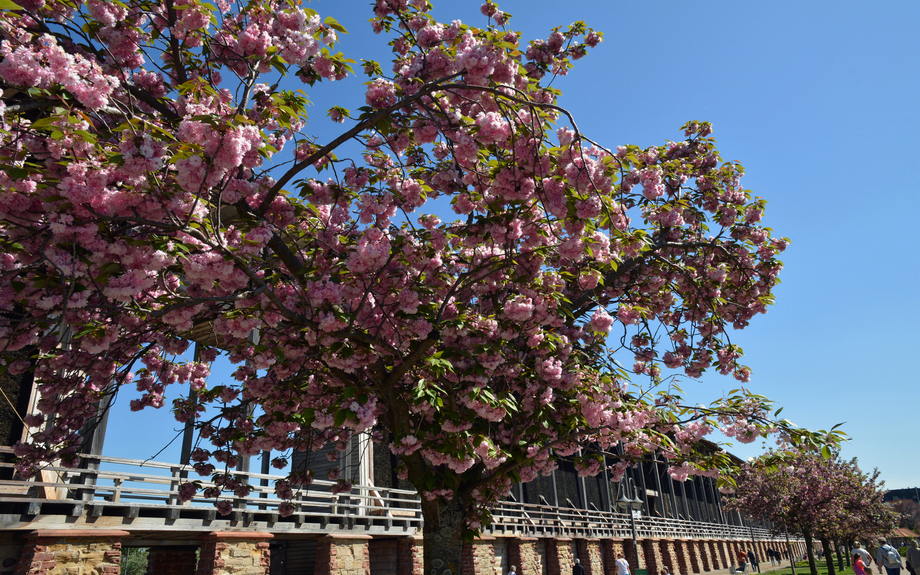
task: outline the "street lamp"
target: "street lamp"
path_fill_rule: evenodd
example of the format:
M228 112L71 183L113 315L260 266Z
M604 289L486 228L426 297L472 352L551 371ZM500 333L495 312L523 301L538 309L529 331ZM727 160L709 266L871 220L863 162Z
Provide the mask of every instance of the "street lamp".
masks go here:
M632 538L634 545L634 551L636 555L636 569L640 569L639 559L636 524L635 521L636 517L640 515L643 502L638 496L638 489L632 484L633 499L628 497L629 488L632 481L627 477L619 498L617 501L617 506L620 510L625 512L629 509Z

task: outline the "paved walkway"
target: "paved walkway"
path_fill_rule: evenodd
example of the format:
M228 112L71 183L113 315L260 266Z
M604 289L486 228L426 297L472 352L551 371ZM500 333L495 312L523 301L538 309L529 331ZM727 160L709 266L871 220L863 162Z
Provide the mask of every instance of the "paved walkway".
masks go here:
M783 568L788 568L790 564L788 560L783 560L781 564L774 566L768 561L760 563L760 569L761 573L768 573ZM730 575L730 569L708 571L703 575ZM796 566L796 575L811 575L807 566ZM872 575L882 575L874 562L870 566ZM819 564L819 570L824 563L823 559L817 560ZM902 575L905 575L906 570L902 570ZM867 575L869 575L870 570L867 570ZM758 574L754 570L753 575Z

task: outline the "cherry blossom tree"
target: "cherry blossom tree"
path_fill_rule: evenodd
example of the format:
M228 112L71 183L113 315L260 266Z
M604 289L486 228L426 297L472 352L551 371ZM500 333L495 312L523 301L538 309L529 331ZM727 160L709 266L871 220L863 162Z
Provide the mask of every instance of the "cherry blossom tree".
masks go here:
M832 542L851 544L858 537L887 532L894 526L897 515L891 506L883 501L883 482L878 480L878 469L870 475L861 471L856 460L841 461L838 454L828 449L823 454L804 451L794 456L789 452L772 452L752 462L737 478L737 491L728 506L752 516L771 520L777 529L793 528L801 532L806 542L811 573L817 575L817 567L813 553L813 543L816 537L822 544L829 574L835 574Z
M194 422L210 444L192 453L199 474L217 478L220 488L246 495L248 488L229 472L242 454L315 449L369 431L399 458L399 473L418 487L424 503L426 573L434 557L458 566L461 538L489 521L488 507L518 482L550 472L560 457L573 457L580 472L594 475L611 463L602 454L619 443L625 455L609 470L616 481L631 463L656 450L671 459L673 477L725 472L731 458L699 449L699 441L715 429L746 443L773 430L802 445L824 440L773 416L768 400L741 388L707 406L686 405L672 376L695 378L710 369L747 383L751 375L726 330L744 328L771 304L787 242L760 224L766 203L742 186L743 167L720 159L708 122L688 122L680 139L643 149L633 145L605 146L580 129L550 84L603 39L580 21L528 42L509 27L509 15L489 1L481 7L480 26L436 22L426 0L378 0L373 8L372 31L392 37L392 65L368 61L357 67L369 77L365 93L328 111L343 131L333 139L310 135L305 87L352 75L354 62L336 50L343 27L294 0L252 2L19 0L0 11L0 121L0 344L9 374L33 374L41 393L30 443L16 446L23 475L54 458L71 464L82 446L80 431L106 398L136 390L131 409L162 408L170 395L177 420ZM208 382L210 364L222 352L238 367L231 382ZM282 499L313 478L303 470L275 487ZM180 490L187 499L199 488L191 481Z
M901 515L898 521L898 527L914 530L920 529L920 503L912 499L902 499L891 502L892 507Z

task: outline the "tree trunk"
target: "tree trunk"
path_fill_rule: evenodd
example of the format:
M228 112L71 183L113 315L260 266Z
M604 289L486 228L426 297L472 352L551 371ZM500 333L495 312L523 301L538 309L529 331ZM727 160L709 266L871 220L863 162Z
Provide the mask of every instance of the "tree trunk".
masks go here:
M834 544L834 548L836 553L838 563L837 563L839 571L845 569L841 549L841 545L839 541L835 540L833 544Z
M431 501L422 501L422 508L424 520L423 533L424 537L423 548L424 573L432 575L460 575L463 542L462 538L464 526L463 506L455 499L448 501L439 500Z
M828 575L836 575L836 571L834 563L834 554L829 542L826 537L822 537L820 541L824 552L825 560L828 570Z
M809 567L811 575L818 575L817 564L814 556L813 545L814 540L811 534L808 530L803 530L803 536L805 540Z

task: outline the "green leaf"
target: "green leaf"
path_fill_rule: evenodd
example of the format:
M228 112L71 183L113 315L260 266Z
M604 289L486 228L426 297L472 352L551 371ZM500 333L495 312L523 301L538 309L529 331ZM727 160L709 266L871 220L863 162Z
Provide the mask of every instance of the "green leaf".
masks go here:
M20 10L24 9L21 6L10 0L0 0L0 10Z
M338 32L348 34L347 30L332 17L329 16L324 19L324 24Z

